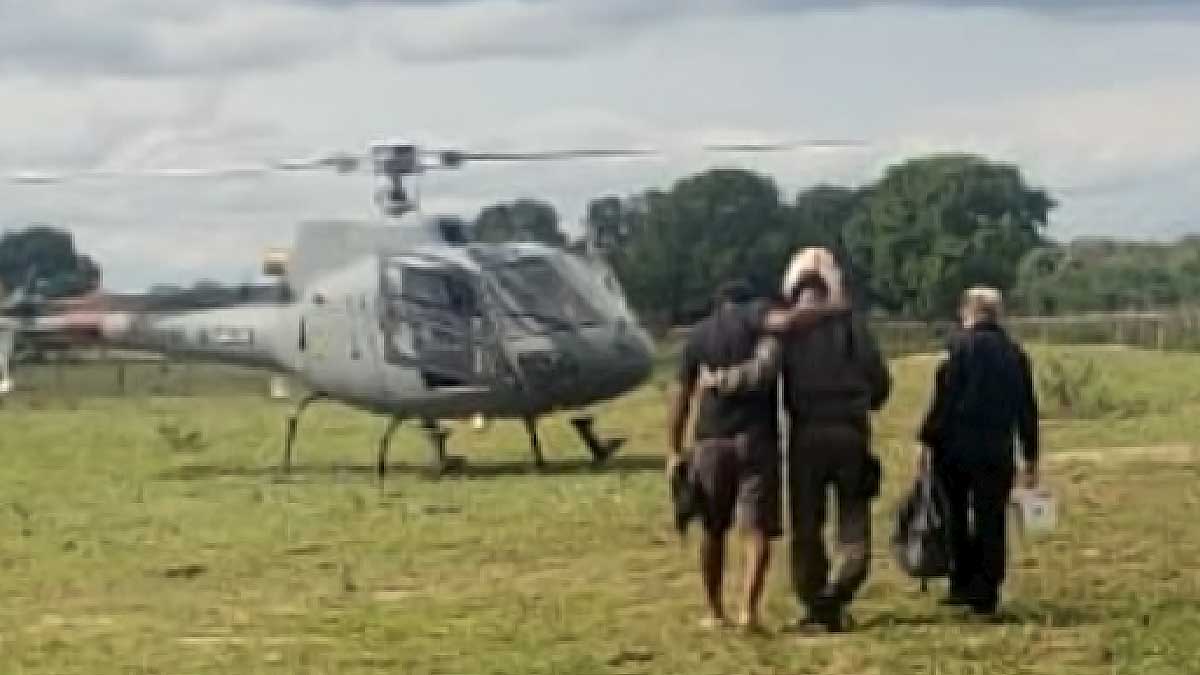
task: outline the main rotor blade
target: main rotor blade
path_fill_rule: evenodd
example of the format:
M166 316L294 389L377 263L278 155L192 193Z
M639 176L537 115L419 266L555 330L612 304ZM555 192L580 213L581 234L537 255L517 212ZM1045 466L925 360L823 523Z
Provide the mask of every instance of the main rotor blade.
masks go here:
M444 151L436 154L443 164L452 167L460 165L467 161L477 162L486 161L511 162L524 161L549 161L591 158L632 158L658 155L658 151L650 149L619 150L613 149L581 149L579 150L516 152L476 152Z
M55 172L44 172L26 171L10 173L2 177L4 181L16 184L31 185L58 184L66 182L139 178L239 178L261 176L278 173L331 170L341 173L351 173L360 169L365 163L366 156L342 152L335 152L307 158L284 160L230 167L109 170L90 170Z
M164 169L113 171L83 171L50 173L32 172L19 172L7 174L4 178L6 182L24 185L41 185L80 181L127 179L128 178L215 178L261 176L271 172L272 167L247 166L210 169Z
M274 169L287 172L326 169L331 169L342 174L355 172L366 164L366 157L360 154L341 152L334 152L303 159L277 161L270 165Z
M645 148L641 149L590 149L526 152L476 152L446 151L436 154L444 167L457 167L468 161L548 161L595 158L636 158L665 155L667 150ZM699 149L706 152L778 152L803 149L830 149L864 147L868 145L865 141L844 139L818 139L763 143L702 144Z
M306 158L281 160L235 167L193 169L189 168L117 170L90 170L59 172L15 172L0 176L0 181L22 185L41 185L80 181L107 180L127 178L230 178L262 176L279 173L332 170L340 174L356 173L370 166L370 157L364 154L337 151ZM642 158L668 155L669 151L653 148L629 149L582 149L518 152L470 152L454 150L435 152L420 152L423 168L458 168L469 162L521 162L558 161L575 159ZM838 139L817 139L759 143L723 143L702 145L697 148L704 152L729 152L734 153L781 152L805 149L842 149L868 146L865 141Z
M778 152L803 149L826 149L868 147L868 143L860 140L838 139L819 139L815 140L803 140L761 143L706 144L702 146L703 150L711 152Z

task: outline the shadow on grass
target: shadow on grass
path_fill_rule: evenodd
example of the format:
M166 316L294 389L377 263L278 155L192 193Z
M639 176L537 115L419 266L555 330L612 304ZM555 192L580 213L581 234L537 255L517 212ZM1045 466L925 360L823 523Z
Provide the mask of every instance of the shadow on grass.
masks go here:
M472 463L468 460L439 476L447 479L458 478L483 479L516 476L554 476L662 471L663 459L651 456L614 457L600 466L587 459L556 461L549 461L542 467L536 467L529 461L513 461ZM159 473L158 478L164 480L192 481L228 477L255 478L275 478L282 482L310 480L316 478L346 476L376 477L376 465L335 463L318 464L296 464L286 474L279 466L254 466L211 464L190 464ZM387 476L412 475L433 478L439 477L429 465L406 462L388 463Z
M965 623L985 625L1024 625L1054 628L1068 628L1102 624L1106 618L1095 608L1060 604L1052 601L1038 601L1033 603L1016 603L1009 607L1002 607L996 615L989 617L977 617L965 609L941 608L935 611L907 613L891 610L881 612L859 623L860 629L885 629L889 627L908 627L949 626Z

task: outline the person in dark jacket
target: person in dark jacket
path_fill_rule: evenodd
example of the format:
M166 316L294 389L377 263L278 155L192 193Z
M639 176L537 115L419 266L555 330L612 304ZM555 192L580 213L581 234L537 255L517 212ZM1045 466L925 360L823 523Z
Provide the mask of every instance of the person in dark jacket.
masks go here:
M892 378L865 319L843 311L802 332L789 332L777 341L769 337L759 345L754 359L704 375L705 383L726 395L774 381L782 371L785 407L789 421L787 455L793 586L808 615L800 624L817 623L834 632L843 630L844 609L868 577L870 550L870 503L878 489L879 467L870 450L870 412L880 410L890 394ZM797 253L785 276L784 295L798 306L840 306L846 303L840 272L833 256L826 249L811 248ZM836 496L840 566L832 574L823 538L830 489Z
M769 308L766 302L754 300L747 284L733 281L721 286L712 314L691 329L683 354L678 388L670 417L670 454L667 472L679 493L678 467L683 458L687 423L694 393L699 395L694 424L694 444L686 460L695 490L696 510L705 530L701 548L701 566L710 614L703 623L715 627L726 622L722 598L726 536L736 516L747 535L746 573L741 611L735 622L747 628L758 627L757 611L769 561L770 541L781 534L780 475L781 471L776 410L777 392L775 379L725 397L697 387L701 372L749 360L766 331L808 326L839 310L831 307Z
M1019 440L1023 464L1020 480L1024 487L1036 487L1039 446L1038 412L1029 357L1001 326L1002 296L996 289L977 287L964 292L960 310L961 331L950 340L947 357L937 371L934 398L920 431L920 440L933 451L935 471L945 488L949 503L953 561L949 594L943 604L969 607L977 614L990 615L996 611L1006 567L1006 508L1016 473L1014 439Z

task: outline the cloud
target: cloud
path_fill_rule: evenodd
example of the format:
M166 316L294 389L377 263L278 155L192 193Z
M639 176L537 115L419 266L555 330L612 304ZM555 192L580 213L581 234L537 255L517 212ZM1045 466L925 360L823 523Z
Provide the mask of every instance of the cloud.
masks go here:
M90 0L86 6L70 0L41 0L35 3L0 0L0 73L15 75L34 73L72 78L100 75L149 77L183 74L232 73L284 67L328 54L346 38L347 24L326 21L329 13L318 8L284 5L271 2L238 2L223 0L208 3L174 0L157 3L146 0Z
M1200 115L1200 77L1184 76L1023 96L981 105L947 104L927 109L921 123L909 122L910 128L898 130L890 149L881 159L892 161L920 153L968 150L1019 165L1032 183L1045 187L1061 204L1052 217L1052 235L1065 238L1086 234L1132 238L1176 236L1185 225L1200 226L1200 195L1194 188L1200 181L1200 135L1192 121Z
M459 63L500 58L553 58L606 49L646 35L664 24L708 17L752 16L767 13L844 12L865 7L913 7L1025 11L1069 18L1156 20L1166 18L1200 18L1200 5L1184 0L907 0L901 3L872 0L545 0L90 0L85 5L77 0L0 0L0 73L39 73L67 77L106 75L145 77L249 72L266 69L285 69L362 48L384 52L403 62Z
M1169 233L1200 215L1200 133L1189 122L1200 117L1200 46L1194 22L1127 24L1028 1L1015 11L984 2L925 1L832 12L831 2L588 0L487 0L452 2L181 0L0 0L0 171L222 165L331 149L361 150L370 139L401 135L430 146L490 150L657 146L675 151L655 161L479 166L425 177L422 203L431 211L470 215L483 204L527 195L548 199L570 223L594 195L629 193L714 166L742 166L772 174L787 193L820 182L860 184L876 178L887 163L930 150L974 151L1016 163L1064 203L1054 216L1055 234ZM260 250L290 242L297 220L374 216L371 181L360 176L305 175L252 180L128 181L48 189L0 186L0 228L40 221L70 226L106 268L106 283L131 290L158 281L187 282L202 276L238 280L255 269ZM698 142L806 137L863 137L876 143L864 152L708 156L685 149ZM1157 2L1151 15L1163 16L1174 3Z

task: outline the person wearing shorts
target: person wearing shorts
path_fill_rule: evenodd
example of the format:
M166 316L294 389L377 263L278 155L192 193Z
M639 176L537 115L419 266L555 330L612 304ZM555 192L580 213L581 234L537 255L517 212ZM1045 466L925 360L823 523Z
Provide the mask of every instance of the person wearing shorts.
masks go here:
M727 534L736 519L740 519L747 538L747 565L744 579L741 608L735 623L750 629L758 624L757 610L770 558L770 540L780 535L779 471L781 464L775 408L777 389L774 382L761 388L734 396L718 396L710 390L699 390L694 426L694 441L689 460L704 532L701 547L701 566L709 613L704 625L724 625L723 583ZM670 472L683 454L684 432L701 369L727 366L751 358L762 331L762 317L767 305L754 300L747 285L733 281L720 287L711 315L692 328L682 355L679 386L672 417Z

